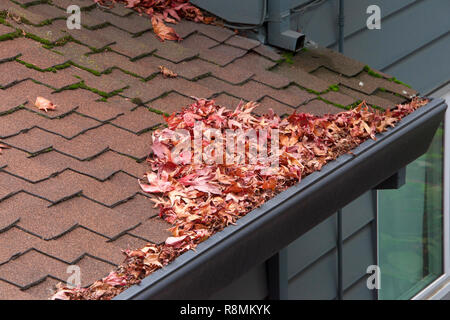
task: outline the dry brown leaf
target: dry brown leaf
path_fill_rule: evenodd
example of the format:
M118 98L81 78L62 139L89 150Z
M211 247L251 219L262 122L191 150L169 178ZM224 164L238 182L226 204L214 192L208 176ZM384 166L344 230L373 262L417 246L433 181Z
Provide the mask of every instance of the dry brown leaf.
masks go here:
M40 110L44 110L42 111L48 112L48 110L55 110L57 106L50 101L49 100L42 97L37 97L36 99L35 106Z
M178 35L174 29L165 25L163 21L154 16L151 18L153 29L155 33L160 39L163 43L166 40L178 40L176 41L182 40Z
M164 66L159 66L160 71L162 75L166 78L176 78L178 76L177 74L166 67Z
M104 9L112 9L116 3L120 3L124 4L126 8L132 8L140 14L146 14L152 21L154 31L161 40L181 40L175 30L165 25L164 22L176 24L183 19L191 20L195 22L207 24L212 24L216 22L216 18L215 17L205 13L194 5L190 4L190 0L92 0L100 7Z
M19 16L15 14L8 11L7 12L7 17L11 18L13 20L18 24L22 24L22 18Z
M0 154L2 154L2 150L5 149L9 149L10 147L1 143L0 144Z

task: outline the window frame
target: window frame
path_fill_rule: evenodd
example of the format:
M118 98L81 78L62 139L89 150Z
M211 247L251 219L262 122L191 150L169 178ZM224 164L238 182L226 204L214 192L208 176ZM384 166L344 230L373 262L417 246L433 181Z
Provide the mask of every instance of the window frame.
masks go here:
M443 274L426 287L419 292L409 300L440 300L448 294L450 293L450 110L447 110L445 115L444 124L444 151L443 186L443 258ZM426 95L435 98L443 98L450 108L450 80L440 88ZM377 217L376 222L377 246L376 250L377 264L379 260L379 205L379 191L377 191L376 195L377 209L376 213Z
M450 292L450 112L448 109L445 114L444 127L444 159L443 182L443 243L443 274L421 291L411 298L411 300L440 300ZM429 95L436 98L444 98L450 107L450 83L447 83L444 87Z

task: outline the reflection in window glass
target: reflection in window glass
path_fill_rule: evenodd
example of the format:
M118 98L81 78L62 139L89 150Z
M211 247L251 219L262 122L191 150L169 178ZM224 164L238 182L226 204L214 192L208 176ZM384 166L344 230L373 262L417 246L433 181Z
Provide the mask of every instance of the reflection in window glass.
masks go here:
M423 289L443 273L443 202L442 198L443 190L443 127L437 131L429 151L419 159L407 166L406 184L398 190L380 190L378 195L379 209L379 264L381 272L381 288L379 292L379 299L409 299Z

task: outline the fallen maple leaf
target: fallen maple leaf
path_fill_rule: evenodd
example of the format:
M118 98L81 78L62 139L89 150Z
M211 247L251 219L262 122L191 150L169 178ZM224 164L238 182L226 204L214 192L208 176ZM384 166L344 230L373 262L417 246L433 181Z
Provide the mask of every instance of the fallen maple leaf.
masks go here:
M148 254L144 259L144 264L151 267L152 266L158 267L162 267L163 266L159 260L159 255L157 254Z
M43 110L46 112L48 112L48 110L55 110L57 106L50 101L42 97L37 97L36 99L35 106L38 107L39 110Z
M163 41L166 40L181 40L181 39L174 29L166 26L164 22L176 24L183 18L189 20L200 23L211 24L215 22L216 18L212 16L205 16L201 10L190 3L190 0L93 0L97 5L105 9L110 9L117 3L122 3L126 6L124 7L133 9L140 14L145 14L151 18L152 23L155 34Z
M166 40L176 40L178 41L182 40L173 28L166 26L162 20L154 16L151 18L153 29L155 33L160 39L163 43Z
M181 236L179 237L168 237L165 242L166 245L171 246L177 246L181 244L186 238L188 236Z
M71 290L69 289L60 289L49 299L52 300L70 300L70 296L65 294L67 293L71 293Z
M103 278L103 282L112 286L123 286L127 284L126 279L124 276L120 276L115 272L111 271L109 275L107 277Z
M141 1L142 0L126 0L127 4L126 7L128 8L132 8L137 6Z
M0 144L0 154L2 154L2 149L9 149L10 147L1 143Z
M159 66L160 71L162 75L166 78L176 78L178 76L177 74L166 67L164 66Z
M144 192L155 193L159 193L157 192L163 193L171 191L174 189L171 182L167 180L167 176L165 175L160 176L162 177L158 177L156 173L151 172L145 175L149 183L150 184L144 184L139 181L141 180L138 180L140 186Z

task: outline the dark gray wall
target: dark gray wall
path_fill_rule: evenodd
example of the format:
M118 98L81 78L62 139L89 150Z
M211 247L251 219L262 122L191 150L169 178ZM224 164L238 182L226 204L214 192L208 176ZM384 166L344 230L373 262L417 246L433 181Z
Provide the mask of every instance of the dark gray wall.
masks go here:
M416 89L423 93L427 93L450 80L450 0L345 0L345 54L369 65L374 68L388 73L409 84ZM324 46L336 49L337 35L337 24L338 0L329 0L320 7L300 15L293 16L291 21L294 28L300 29L312 40ZM366 25L366 21L369 16L366 12L367 7L374 4L380 6L382 15L381 30L369 30ZM291 0L300 4L303 0Z
M335 214L294 242L287 247L288 299L335 299L337 295L337 215ZM344 242L343 247L343 272L344 298L359 299L372 299L376 297L374 292L367 289L366 284L367 276L366 271L368 266L376 263L376 195L371 190L347 206L342 209L343 218L342 229ZM267 282L267 265L262 264L241 277L241 278L211 297L211 299L265 299L269 293Z
M288 246L288 259L289 299L333 299L337 297L338 270L337 259L337 216L336 214ZM354 286L362 281L366 292L364 296L375 297L375 293L368 290L365 285L367 277L366 271L368 266L376 264L376 210L376 201L375 192L369 191L342 210L343 218L342 230L343 234L343 275L344 299L350 294Z

